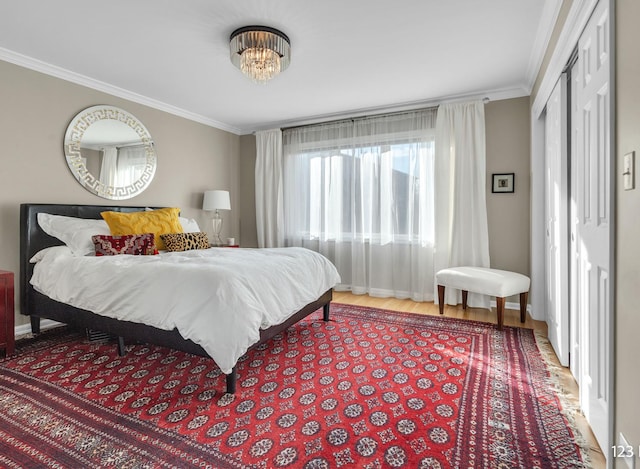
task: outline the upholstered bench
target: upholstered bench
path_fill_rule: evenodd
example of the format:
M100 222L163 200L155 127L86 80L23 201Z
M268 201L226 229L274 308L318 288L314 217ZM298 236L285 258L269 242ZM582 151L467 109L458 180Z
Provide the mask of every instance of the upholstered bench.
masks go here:
M530 278L518 273L496 269L477 267L457 267L440 270L436 275L436 283L438 287L439 313L444 314L444 301L445 287L453 288L462 290L463 309L467 308L467 295L469 291L496 297L498 330L502 330L504 315L505 298L512 295L520 294L520 321L525 322L526 314L527 298L530 285Z

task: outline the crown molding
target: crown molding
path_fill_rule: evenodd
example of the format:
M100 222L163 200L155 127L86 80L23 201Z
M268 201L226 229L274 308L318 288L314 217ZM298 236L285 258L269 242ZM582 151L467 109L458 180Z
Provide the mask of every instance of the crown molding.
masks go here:
M383 106L354 109L337 113L309 116L299 119L274 122L257 126L235 127L145 96L115 86L18 53L0 47L0 59L13 64L127 100L218 129L238 135L247 135L262 130L312 124L347 118L359 117L367 115L407 111L436 106L442 104L488 98L492 101L522 97L530 94L531 88L527 85L514 88L447 96L435 99L428 99Z
M54 77L130 101L180 117L235 134L241 134L241 129L177 107L154 99L68 70L0 47L0 59L7 62Z
M565 67L585 27L599 0L574 0L565 22L537 93L534 99L532 107L532 118L536 119L542 114L552 90Z
M538 74L541 66L558 18L562 5L562 1L552 0L545 0L545 2L539 23L527 70L526 76L529 89L532 89Z

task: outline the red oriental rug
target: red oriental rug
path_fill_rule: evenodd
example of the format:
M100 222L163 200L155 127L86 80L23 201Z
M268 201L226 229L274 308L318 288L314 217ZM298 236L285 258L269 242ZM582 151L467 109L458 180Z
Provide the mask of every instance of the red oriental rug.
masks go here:
M328 324L316 313L249 354L239 362L237 394L224 394L225 380L212 360L150 345L129 346L126 357L119 357L114 344L97 344L64 330L49 334L49 338L19 343L19 354L0 363L0 464L7 467L129 467L386 468L560 468L583 467L587 464L574 431L564 415L548 369L531 330L506 327L500 332L491 324L333 304Z

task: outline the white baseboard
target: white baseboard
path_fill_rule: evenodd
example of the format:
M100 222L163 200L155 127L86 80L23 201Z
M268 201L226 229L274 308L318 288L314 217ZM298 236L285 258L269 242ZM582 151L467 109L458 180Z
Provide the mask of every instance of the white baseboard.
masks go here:
M520 304L515 302L505 302L505 309L520 311ZM489 305L493 308L497 308L497 304L495 300L491 300ZM527 313L529 313L529 315L532 315L531 311L531 304L527 304Z
M60 326L65 324L59 322L48 319L42 319L40 323L41 330L44 330ZM15 337L32 333L30 324L24 324L15 327ZM520 311L520 307L519 303L513 302L505 302L505 309ZM489 305L493 308L497 307L496 300L491 300ZM531 306L529 303L527 306L527 311L531 316Z
M22 335L31 334L31 324L24 324L15 327L15 337L18 337ZM48 319L42 319L40 322L41 331L44 330L63 325L62 323Z

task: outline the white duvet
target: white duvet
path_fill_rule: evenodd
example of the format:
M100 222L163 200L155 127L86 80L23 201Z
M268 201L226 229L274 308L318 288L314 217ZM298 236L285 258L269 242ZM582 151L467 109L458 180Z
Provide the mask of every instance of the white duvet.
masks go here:
M339 282L340 278L335 268L324 256L304 248L238 249L215 248L180 252L168 252L153 256L74 256L67 246L58 246L44 249L33 258L37 260L31 282L36 290L55 300L102 315L145 324L168 330L177 329L181 335L202 346L224 373L230 373L237 361L259 338L260 329L279 324Z

